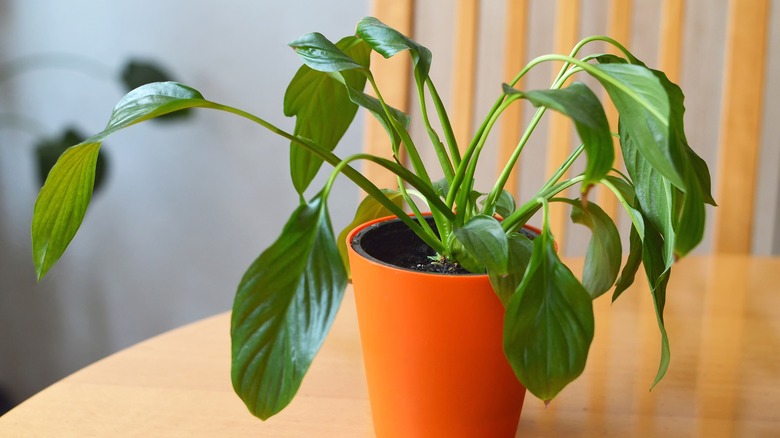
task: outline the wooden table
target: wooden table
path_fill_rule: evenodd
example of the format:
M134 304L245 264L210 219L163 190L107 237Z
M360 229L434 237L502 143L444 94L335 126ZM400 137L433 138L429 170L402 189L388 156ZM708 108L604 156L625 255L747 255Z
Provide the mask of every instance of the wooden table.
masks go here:
M659 337L651 302L643 279L612 306L607 295L596 301L596 335L586 370L578 381L568 387L548 408L531 396L527 397L517 436L573 436L747 437L780 436L780 258L719 256L687 258L675 267L665 316L672 343L672 362L668 375L652 392L648 391L658 365ZM0 418L0 437L170 436L237 437L364 437L373 436L352 293L348 291L332 332L292 404L284 412L264 423L251 416L233 393L229 381L229 315L223 314L168 332L102 360L49 387Z

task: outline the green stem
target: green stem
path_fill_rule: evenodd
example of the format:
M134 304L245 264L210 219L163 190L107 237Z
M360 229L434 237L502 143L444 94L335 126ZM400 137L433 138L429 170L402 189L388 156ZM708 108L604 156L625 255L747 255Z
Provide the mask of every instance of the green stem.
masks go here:
M502 93L499 99L495 102L475 134L464 154L461 161L456 170L456 173L446 200L446 204L452 208L460 191L465 190L468 192L472 189L470 184L468 188L462 186L467 170L469 163L472 158L475 149L484 131L492 116L498 109L501 105L506 95ZM466 206L459 206L466 210Z
M291 134L248 112L232 107L205 100L204 107L231 113L255 122L272 132L308 150L333 166L336 166L343 161L333 153L314 144L307 140ZM416 175L404 167L390 160L367 154L362 158L373 162L389 170L406 181L413 187L419 190L428 200L433 209L442 210L442 214L450 220L454 220L454 214L448 210L446 206L432 189L430 185L423 181ZM354 182L370 196L375 197L379 201L385 197L379 188L359 172L350 166L343 167L342 173ZM388 209L393 210L383 203Z
M485 206L486 209L493 208L506 184L510 175L531 135L545 113L547 109L546 107L540 107L535 113L528 126L523 134L509 159L502 170L493 188L486 199ZM555 81L552 85L550 89L559 89L568 79L572 75L580 70L567 70L564 72L563 68Z
M435 238L436 234L430 226L427 220L424 220L424 216L417 206L414 201L408 193L403 181L402 181L399 176L398 181L399 191L400 191L405 201L416 217L419 218L419 223L428 235L429 234L432 238ZM440 248L445 248L444 244L441 244ZM440 250L437 250L438 253L444 253ZM438 242L442 242L440 240L436 239Z
M639 222L635 215L637 212L627 201L623 196L619 189L606 179L602 179L601 184L608 188L615 195L619 202L621 204L631 220L634 226L638 231L643 240L644 238L644 222Z
M417 235L427 244L436 251L441 253L445 251L445 247L430 228L425 220L414 221L407 215L405 211L396 205L379 190L381 197L370 195L395 215L403 222ZM361 159L373 161L374 156L369 154L361 153L352 155L339 162L334 168L329 177L323 190L323 200L327 199L337 176L341 173L347 174L347 170L350 169L349 163ZM423 217L417 212L418 217Z
M435 151L444 175L447 181L451 183L454 175L454 169L451 161L437 133L432 126L429 119L424 91L424 84L415 73L415 78L417 87L418 97L421 113L426 129Z
M556 172L542 187L539 191L545 191L551 187L560 180L566 172L581 154L584 150L584 145L581 145L573 151L564 163Z
M428 88L439 118L450 153L451 159L456 169L461 164L461 156L450 121L443 103L431 79L429 77L426 81Z
M577 176L563 181L545 190L541 190L528 202L521 206L501 223L504 230L508 232L512 232L526 223L529 218L537 211L540 205L539 200L542 199L546 200L553 197L562 191L580 182L584 179L584 175Z
M384 111L393 127L400 136L406 150L407 150L412 167L422 180L430 186L433 185L415 145L408 132L391 114L379 90L371 72L367 70L363 70L375 93Z
M459 208L466 205L471 191L479 155L481 152L487 139L487 135L491 130L493 126L505 109L521 97L514 94L500 104L496 111L493 111L486 124L483 131L483 135L478 137L478 141L473 150L472 157L469 161L464 180L468 183L468 187L464 187L458 193L456 199L456 203L459 207L456 217L456 222L460 217L462 222L457 223L465 222L465 217L467 208Z

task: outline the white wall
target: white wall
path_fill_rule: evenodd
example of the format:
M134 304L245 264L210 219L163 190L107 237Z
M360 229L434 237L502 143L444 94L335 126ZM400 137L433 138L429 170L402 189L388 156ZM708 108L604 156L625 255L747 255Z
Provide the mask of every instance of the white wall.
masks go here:
M63 258L42 283L36 286L30 252L29 224L37 190L30 132L6 127L0 129L0 381L18 401L68 373L118 349L171 328L230 308L235 287L247 266L274 239L298 201L287 176L287 143L245 120L201 109L188 123L138 125L108 139L105 150L110 160L110 179L93 201L82 229ZM37 0L0 0L0 62L40 53L73 53L93 58L115 72L130 55L160 61L182 81L200 90L209 99L243 108L290 130L294 122L281 114L284 88L301 63L286 44L304 33L317 30L334 39L351 34L358 19L368 13L368 3L363 0L319 1L315 0L198 2L182 0L78 0L63 2ZM89 134L100 130L123 91L112 82L69 70L49 69L27 73L0 84L0 114L12 112L35 117L50 135L73 122ZM357 190L342 180L330 203L335 228L347 224L357 202ZM342 142L340 154L346 155L361 148L361 116Z

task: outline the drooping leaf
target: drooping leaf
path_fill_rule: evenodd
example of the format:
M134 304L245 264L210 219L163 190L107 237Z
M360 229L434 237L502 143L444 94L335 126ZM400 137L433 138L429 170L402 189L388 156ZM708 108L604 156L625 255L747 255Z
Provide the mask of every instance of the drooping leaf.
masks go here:
M596 76L608 93L620 114L620 123L628 134L633 138L639 153L653 168L677 187L684 188L685 184L682 175L682 170L675 167L676 144L670 140L670 105L666 90L652 71L643 66L626 64L601 64L593 66L605 76Z
M288 44L301 58L306 65L314 70L322 72L336 72L353 69L361 69L365 67L346 54L333 43L320 33L314 32L302 36L296 40Z
M508 256L507 271L504 275L488 269L488 276L494 291L505 306L508 304L510 298L514 294L522 280L527 268L533 249L533 243L529 238L520 233L512 233L507 236L508 244Z
M385 58L389 58L402 51L409 50L410 54L412 58L416 74L424 80L428 75L430 69L432 56L430 50L419 44L373 17L366 17L361 19L356 28L357 35L365 41L377 52Z
M641 213L637 208L635 191L633 186L623 179L612 175L608 175L604 179L611 183L623 197L623 206L629 215L633 225L641 237L644 235L644 218Z
M58 136L41 140L36 143L35 148L40 185L43 186L50 171L57 161L60 156L71 146L83 142L87 137L73 127L68 127ZM95 171L95 178L93 194L99 191L106 176L108 167L108 162L105 151L98 154Z
M699 182L689 174L685 176L688 181L688 188L685 193L676 188L672 188L672 204L678 206L674 223L673 224L675 233L674 252L675 256L679 259L686 255L702 241L704 234L706 215L704 201L701 196L701 191L698 187Z
M469 253L482 265L489 271L499 274L507 274L509 251L507 236L499 221L491 216L483 215L476 215L471 218L461 227L454 227L454 234L462 244L465 251Z
M347 246L346 238L351 231L358 226L369 221L387 216L391 216L393 213L373 198L367 195L360 203L355 214L353 221L342 230L336 240L339 253L347 273L347 277L351 279L351 272L348 259ZM398 191L383 189L382 192L396 205L400 208L403 203L403 195Z
M666 299L666 289L672 269L667 265L662 248L664 247L661 234L651 226L647 226L645 232L645 236L643 240L642 261L652 294L657 321L661 335L661 352L658 372L652 385L656 385L663 377L668 369L670 361L670 347L664 320L664 311Z
M351 124L359 107L351 101L344 85L327 73L314 70L304 64L298 71L288 86L284 97L284 112L286 116L296 116L294 135L307 138L324 148L332 151ZM304 192L322 165L322 159L293 143L290 149L290 167L293 184L300 195ZM370 48L357 37L346 37L335 45L352 59L368 68ZM349 74L345 73L344 79L356 90L362 90L367 80L364 74Z
M42 279L48 271L62 255L83 221L93 190L95 175L95 168L100 147L100 142L86 142L70 148L64 153L50 171L45 183L39 194L35 204L31 229L32 238L33 256L37 279Z
M76 233L83 219L93 191L98 153L103 140L114 132L137 123L187 108L213 106L214 104L205 100L199 92L189 87L172 82L148 84L138 88L125 95L117 104L105 129L100 133L67 150L51 170L44 185L37 198L32 220L32 236L33 254L37 278L41 279L45 274L61 256Z
M619 126L623 156L626 168L634 183L634 191L645 230L652 227L661 235L660 244L663 248L663 257L668 268L675 261L673 252L675 239L673 209L670 182L646 161L639 151L632 137L624 128L621 122Z
M509 94L518 93L537 107L542 106L555 110L571 118L583 143L587 157L585 176L581 187L584 193L589 186L598 182L611 170L614 160L614 148L608 121L603 108L597 96L584 83L576 82L565 89L537 90L520 92L504 84L504 93Z
M562 202L566 202L572 206L571 216L572 222L584 225L591 230L591 238L586 253L583 271L583 286L594 299L606 292L614 285L619 273L622 260L622 247L618 230L611 218L597 205L590 201L585 209L579 200L561 199L555 199Z
M322 344L340 304L346 284L346 275L338 254L326 207L319 195L309 203L301 205L293 214L278 239L252 264L241 281L234 301L231 325L232 351L232 380L234 389L254 415L266 419L280 411L291 401L312 361Z
M621 294L634 283L635 275L638 270L642 260L642 254L643 250L642 239L636 227L632 226L630 233L630 244L629 255L618 279L612 297L613 302L618 299Z
M534 395L545 401L551 400L569 383L579 376L583 371L594 332L594 321L591 297L569 269L561 262L556 253L551 233L546 223L542 233L534 240L532 256L523 280L507 305L504 326L504 351L519 380Z
M716 204L711 194L711 179L706 162L691 149L687 141L684 126L684 95L680 87L667 78L666 73L656 70L651 70L658 79L666 91L670 104L670 140L674 146L673 150L675 154L671 157L675 160L675 165L678 169L682 169L686 177L697 182L698 186L692 186L686 182L685 186L686 190L696 190L696 196L702 199L707 203L714 206Z
M707 165L688 145L684 129L684 96L679 86L671 82L663 72L653 71L666 91L669 98L671 111L670 116L670 140L675 146L674 150L675 167L683 170L682 174L685 182L684 188L674 187L671 190L672 205L676 207L676 212L673 222L676 238L674 244L674 253L679 258L683 257L701 242L704 234L705 220L705 203L716 205L711 193L711 181Z

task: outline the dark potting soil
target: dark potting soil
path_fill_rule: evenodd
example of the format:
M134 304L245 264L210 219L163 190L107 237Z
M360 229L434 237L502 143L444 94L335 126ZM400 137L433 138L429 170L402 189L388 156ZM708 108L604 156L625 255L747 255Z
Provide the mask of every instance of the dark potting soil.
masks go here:
M435 251L425 243L402 222L396 219L369 226L363 230L354 238L353 245L358 252L370 256L382 262L398 267L423 272L460 275L468 275L473 274L461 266L448 260L439 260ZM523 229L519 232L532 239L536 237L536 233ZM428 217L428 221L434 228L435 224L432 219Z

